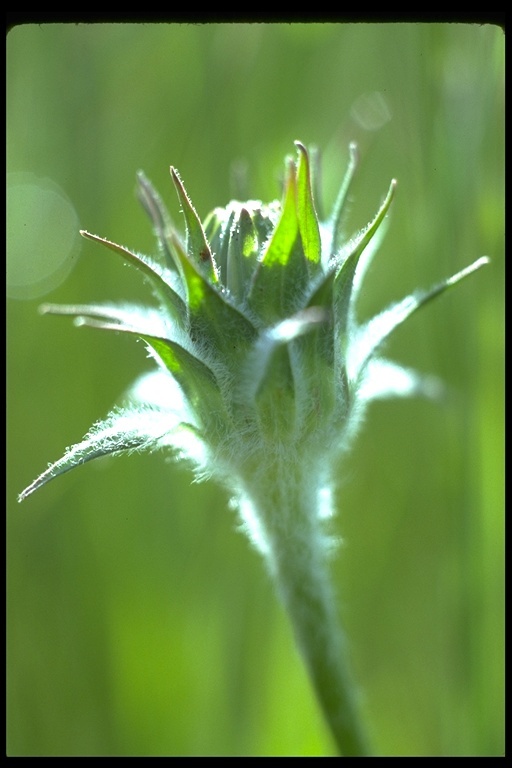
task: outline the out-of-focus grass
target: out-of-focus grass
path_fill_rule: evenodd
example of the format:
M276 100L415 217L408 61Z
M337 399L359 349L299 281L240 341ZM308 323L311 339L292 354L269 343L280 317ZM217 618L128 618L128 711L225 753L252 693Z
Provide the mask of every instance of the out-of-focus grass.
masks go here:
M366 712L380 755L500 755L504 751L503 698L503 419L504 43L502 30L493 26L379 24L57 25L15 27L7 37L8 220L11 261L8 273L8 709L7 748L10 755L168 755L183 754L326 755L334 753L284 618L256 555L239 535L222 489L191 484L187 472L159 455L121 458L78 469L17 506L16 494L109 408L139 371L149 367L141 344L74 327L64 319L37 316L42 296L56 302L149 298L135 275L102 250L63 236L68 221L146 252L155 249L149 225L134 198L134 173L142 167L179 217L167 168L178 166L201 215L231 198L235 176L250 197L278 197L282 160L296 138L321 146L327 203L331 202L353 138L361 145L361 166L347 223L349 233L368 221L393 175L400 182L388 235L369 277L361 308L363 316L421 285L426 287L486 253L493 263L398 330L387 352L406 364L437 374L448 384L448 397L441 406L415 401L375 405L353 454L340 469L338 530L345 540L332 567ZM49 275L34 284L46 262Z

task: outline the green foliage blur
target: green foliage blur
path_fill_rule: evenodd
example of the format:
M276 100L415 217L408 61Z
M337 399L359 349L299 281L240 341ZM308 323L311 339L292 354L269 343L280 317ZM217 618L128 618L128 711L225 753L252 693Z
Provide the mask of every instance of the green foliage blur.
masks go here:
M500 27L456 24L151 24L31 25L12 28L7 37L8 364L7 525L8 544L7 747L8 755L333 755L335 749L320 715L284 615L258 557L240 533L226 493L212 484L193 485L187 469L162 454L109 458L73 471L18 505L15 496L110 409L137 375L151 367L140 342L74 326L66 318L38 316L40 302L152 301L147 287L111 253L75 236L80 227L149 254L156 250L150 224L135 198L135 172L142 168L180 220L168 165L176 165L201 216L235 196L268 201L280 196L284 157L297 139L321 149L326 208L332 204L346 165L350 139L359 143L361 160L347 222L349 236L371 218L394 176L399 180L388 233L369 275L360 308L362 318L421 286L426 288L485 254L493 263L423 310L395 334L386 352L395 360L440 377L448 388L444 402L394 401L374 405L354 450L340 467L339 511L333 526L343 541L331 566L365 713L379 755L501 755L504 751L504 375L504 35Z

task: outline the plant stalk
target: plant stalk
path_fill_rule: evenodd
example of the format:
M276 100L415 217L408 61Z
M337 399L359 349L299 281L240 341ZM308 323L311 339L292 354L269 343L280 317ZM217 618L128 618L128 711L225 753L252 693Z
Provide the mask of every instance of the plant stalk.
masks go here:
M324 715L341 755L346 756L369 756L370 748L358 713L357 690L350 672L345 641L328 572L328 543L321 531L322 521L319 515L325 505L324 492L311 481L311 474L297 466L291 468L279 461L272 471L259 476L259 481L247 489L258 518L264 525L268 546L267 557L269 568L277 586L281 600L291 620L297 645L301 653Z

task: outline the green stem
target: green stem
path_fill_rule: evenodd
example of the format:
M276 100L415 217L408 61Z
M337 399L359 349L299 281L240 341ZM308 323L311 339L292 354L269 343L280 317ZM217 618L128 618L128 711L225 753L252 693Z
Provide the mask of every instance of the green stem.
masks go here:
M321 491L313 483L306 483L304 469L295 471L279 465L271 473L267 472L248 488L253 506L265 530L268 546L267 559L281 598L291 620L296 641L304 660L323 713L341 754L345 756L369 756L369 747L358 713L356 689L349 670L345 640L338 617L327 566L327 546L320 530L321 522L319 518Z

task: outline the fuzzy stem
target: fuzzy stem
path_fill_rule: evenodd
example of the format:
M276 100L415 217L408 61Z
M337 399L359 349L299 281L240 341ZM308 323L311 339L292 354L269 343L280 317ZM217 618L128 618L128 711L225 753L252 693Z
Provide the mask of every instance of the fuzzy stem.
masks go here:
M322 490L304 479L308 474L278 463L247 490L250 494L252 505L265 530L268 549L266 555L271 573L277 585L281 599L291 619L296 641L304 660L327 723L342 756L369 756L369 746L358 716L356 688L350 674L344 637L338 618L327 566L327 544L320 531L321 523L319 516Z

